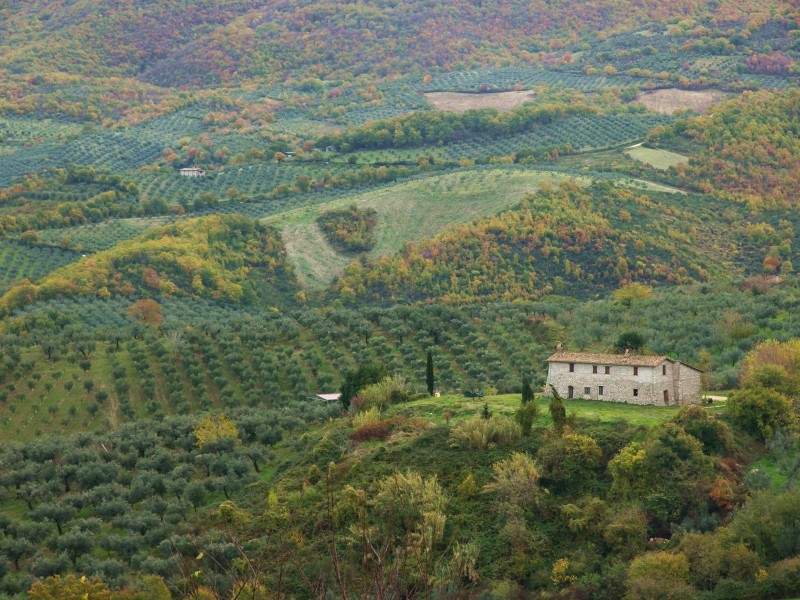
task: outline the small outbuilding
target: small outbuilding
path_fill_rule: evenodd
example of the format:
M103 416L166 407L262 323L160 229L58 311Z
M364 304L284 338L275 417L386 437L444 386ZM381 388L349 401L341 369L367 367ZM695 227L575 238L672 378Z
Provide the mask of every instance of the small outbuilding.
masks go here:
M631 354L627 351L623 354L600 354L564 351L559 343L557 352L547 359L549 366L545 395L551 396L553 387L561 397L570 399L574 398L598 400L648 405L670 405L698 403L701 399L701 381L702 371L691 366L663 355L655 356Z
M314 396L317 399L319 399L325 402L334 402L339 400L342 394L337 392L338 393L319 393Z
M181 176L188 177L203 177L205 174L205 170L197 167L188 167L186 168L181 168L180 171Z

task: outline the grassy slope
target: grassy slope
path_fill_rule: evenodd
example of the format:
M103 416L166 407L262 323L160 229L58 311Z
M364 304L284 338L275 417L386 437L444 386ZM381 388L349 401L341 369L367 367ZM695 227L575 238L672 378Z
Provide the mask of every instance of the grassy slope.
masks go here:
M665 150L654 149L638 146L626 150L626 154L637 160L661 170L666 170L675 165L688 163L688 157L680 154Z
M335 201L328 204L288 212L266 220L282 228L289 259L295 268L300 283L308 288L319 289L329 284L356 257L339 254L325 240L316 223L316 217L320 212L354 203L360 207L372 207L378 212L375 247L367 254L372 258L392 255L401 250L407 241L418 241L432 237L450 225L467 222L479 216L490 216L517 203L526 193L535 191L542 181L551 181L563 178L563 174L534 171L507 170L503 168L452 173L409 182Z
M481 398L470 398L454 395L448 395L437 398L429 398L391 407L389 414L406 414L423 418L440 425L445 422L444 413L450 411L450 419L457 420L478 415L486 402L491 412L512 416L519 406L520 398L519 394L508 394ZM629 404L589 400L573 399L564 401L568 414L574 414L576 418L607 423L618 421L625 421L637 425L649 427L672 418L680 411L681 406L642 406ZM548 411L548 399L544 397L536 397L540 410L536 425L546 427L553 426ZM727 404L723 401L716 401L705 409L712 415L724 414Z

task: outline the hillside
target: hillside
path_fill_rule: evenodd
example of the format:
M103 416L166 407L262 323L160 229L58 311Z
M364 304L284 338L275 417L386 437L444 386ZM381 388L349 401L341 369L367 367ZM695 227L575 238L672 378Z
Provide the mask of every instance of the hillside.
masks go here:
M797 0L218 0L7 0L0 3L0 530L0 599L45 600L798 600L800 593L800 247L800 11ZM698 404L649 406L619 402L623 385L637 398L650 373L597 367L599 401L546 396L550 355L556 350L665 356L700 371Z
M316 290L323 289L353 261L362 256L371 258L390 257L403 250L408 242L421 242L436 235L449 226L468 221L480 215L490 216L517 203L525 194L536 190L541 183L561 180L566 177L563 173L498 167L487 169L476 168L442 175L434 175L329 202L312 209L300 209L284 212L265 221L281 229L287 251L287 257L294 267L299 281L305 287ZM375 243L370 250L358 256L337 251L323 236L313 216L322 212L350 205L376 210Z
M256 288L267 283L283 290L292 285L291 269L286 263L284 249L277 232L239 216L215 216L181 222L153 229L137 238L73 263L53 272L38 283L24 281L7 292L0 300L0 314L4 315L27 304L57 297L95 296L109 298L121 296L187 296L206 297L231 302L252 302L265 291Z
M96 586L114 588L105 598L130 598L133 591L166 589L165 594L223 594L230 588L305 594L310 585L319 598L401 586L410 597L447 590L523 592L534 586L545 599L559 598L563 592L603 599L786 597L794 591L797 562L791 546L773 532L793 527L798 515L798 491L778 489L780 478L754 476L752 439L739 429L724 404L686 410L571 402L572 414L565 424L550 414L545 398L530 401L531 424L526 436L512 418L520 403L517 395L469 401L454 396L388 405L383 414L365 412L352 419L336 418L321 405L304 409L297 403L280 411L240 410L225 414L140 421L138 427L3 447L0 458L5 467L3 483L16 490L0 504L5 513L3 551L10 557L0 590L9 595L23 594L37 575L61 574L50 586L66 583L74 570L89 574ZM653 595L656 586L679 590L680 595ZM675 565L676 579L665 580L664 565ZM373 548L374 559L364 560L363 548ZM694 563L715 565L709 574Z
M76 427L92 430L155 413L171 414L242 405L278 405L337 389L346 371L363 361L384 365L388 371L402 374L416 390L423 384L426 350L433 349L438 387L449 394L481 386L507 392L518 391L520 374L528 373L536 387L544 384L546 358L560 339L576 349L610 350L622 332L638 331L650 352L670 355L695 364L708 351L709 383L715 390L736 387L743 353L763 338L800 336L800 323L796 314L796 285L785 284L754 294L768 280L753 281L738 286L662 287L627 306L611 298L585 303L562 297L546 297L540 302L488 303L465 306L426 305L347 309L333 302L331 308L306 307L285 311L178 297L159 299L160 328L142 327L139 319L127 313L135 299L74 298L37 303L4 324L6 359L0 365L0 429L20 439L32 439L46 432L68 431ZM86 380L92 381L92 390L82 387Z
M248 0L217 2L184 1L180 3L149 2L140 9L135 3L115 3L112 8L106 0L83 2L12 2L4 7L2 32L5 40L0 67L15 73L91 72L97 75L132 77L171 87L186 85L216 85L254 77L273 83L278 77L349 77L365 73L381 77L470 64L494 64L502 60L527 61L538 59L537 53L623 29L679 18L710 19L741 23L764 9L761 3L722 1L709 10L707 3L694 0L676 0L668 3L649 1L636 4L600 1L558 4L509 0L500 5L431 3L413 0L364 4L318 2L313 0L271 2L265 6ZM773 0L770 6L778 12L791 7L792 3ZM39 51L44 42L49 52Z
M730 259L739 254L737 235L716 235L712 224L717 218L715 203L705 198L649 194L602 183L583 188L573 183L563 183L530 196L517 208L454 228L431 240L409 246L398 256L351 264L333 286L344 297L382 301L435 300L456 303L495 299L536 299L553 292L583 298L610 290L626 282L683 284L733 276ZM703 244L686 243L703 231ZM739 256L738 269L746 267ZM728 226L738 227L733 217Z
M668 145L689 141L700 146L701 150L692 156L688 165L679 165L674 168L679 179L708 193L715 191L737 200L749 202L753 208L796 207L800 186L800 91L793 89L782 92L771 93L764 91L749 93L718 106L711 116L682 120L664 129L658 128L650 134L654 144Z

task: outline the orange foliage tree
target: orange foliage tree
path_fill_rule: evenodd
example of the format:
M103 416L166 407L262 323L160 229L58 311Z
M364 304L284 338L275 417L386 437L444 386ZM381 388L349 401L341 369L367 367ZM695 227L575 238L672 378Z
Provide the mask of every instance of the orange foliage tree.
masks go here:
M163 315L161 307L159 303L151 299L141 299L130 306L127 310L128 315L135 319L140 321L153 327L158 327L161 323L163 319Z

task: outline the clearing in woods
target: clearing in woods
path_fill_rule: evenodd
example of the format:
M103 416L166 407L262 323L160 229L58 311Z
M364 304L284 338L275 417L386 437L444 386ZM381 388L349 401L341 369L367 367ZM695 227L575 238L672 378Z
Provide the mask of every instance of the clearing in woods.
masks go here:
M500 168L496 169L483 169L442 175L411 181L333 201L322 205L290 211L264 220L281 228L289 260L293 264L300 284L308 289L320 289L328 285L351 262L358 258L358 254L342 255L330 246L317 225L316 218L322 212L355 204L361 208L374 208L377 212L377 222L375 228L375 246L366 255L371 258L392 255L402 250L408 240L414 242L431 238L450 225L471 221L480 216L490 216L516 204L528 193L536 191L542 182L575 177L559 173Z
M688 157L683 155L665 150L648 148L638 145L627 149L626 148L625 153L634 159L649 165L657 169L666 170L675 165L688 163Z
M726 99L728 95L722 92L713 90L697 91L692 91L671 88L637 93L634 101L643 104L649 109L657 113L672 115L675 111L689 109L699 113L704 113L713 105Z
M535 93L531 91L511 91L510 92L484 93L429 92L424 95L436 109L461 113L475 109L495 109L499 111L508 111L535 99Z

